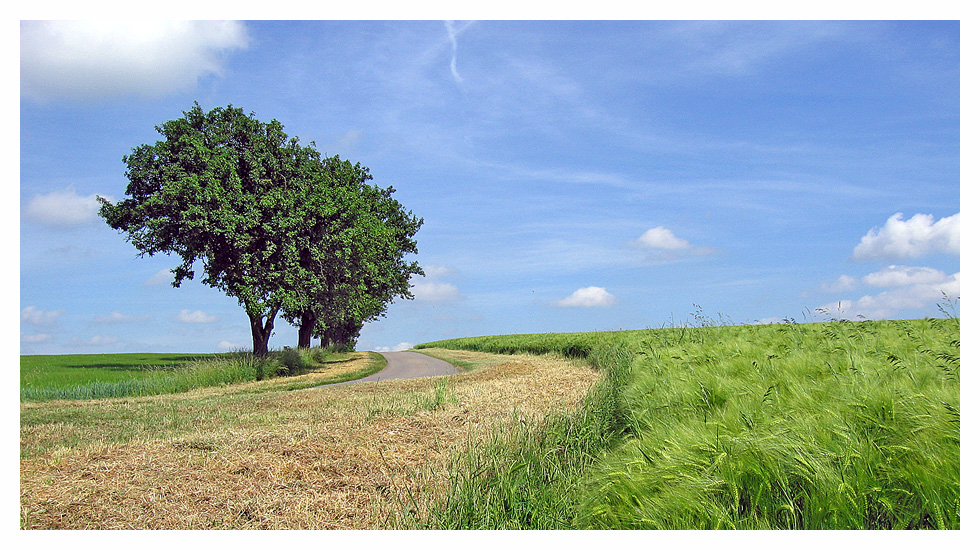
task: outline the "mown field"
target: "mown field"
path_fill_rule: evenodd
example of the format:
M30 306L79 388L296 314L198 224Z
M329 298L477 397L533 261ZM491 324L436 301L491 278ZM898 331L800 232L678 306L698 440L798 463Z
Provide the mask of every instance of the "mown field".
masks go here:
M24 528L652 529L960 529L959 319L900 321L685 327L620 332L494 336L441 341L418 346L418 351L449 360L467 372L449 377L302 390L336 375L339 364L286 377L193 390L178 394L87 400L21 401L21 523ZM344 363L349 370L363 369L369 357L361 354Z
M90 400L52 400L21 403L20 517L22 529L374 529L412 526L426 516L430 497L444 493L449 461L499 434L531 429L550 411L576 410L599 375L585 363L545 357L497 355L462 351L444 351L439 354L469 371L455 376L314 387L350 373L371 369L377 354L358 352L342 363L325 364L296 375L160 395Z

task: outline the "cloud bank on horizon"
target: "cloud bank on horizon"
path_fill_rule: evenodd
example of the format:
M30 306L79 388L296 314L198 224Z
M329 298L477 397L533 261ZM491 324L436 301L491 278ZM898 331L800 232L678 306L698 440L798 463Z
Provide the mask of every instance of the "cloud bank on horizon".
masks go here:
M234 104L264 120L278 119L290 135L369 167L378 185L396 187L396 198L426 222L417 236L425 275L412 279L413 300L395 300L384 317L363 327L358 349L392 351L430 340L486 334L641 329L684 318L695 303L740 322L775 322L821 308L833 317L881 319L938 316L937 303L960 294L959 25L954 21L155 21L21 21L20 342L21 353L157 351L204 352L244 349L249 341L247 319L236 301L194 280L174 289L172 269L180 262L163 254L145 258L99 219L96 196L123 198L127 183L121 158L138 145L161 139L153 128L199 103L206 108ZM296 329L279 319L271 346L295 345Z

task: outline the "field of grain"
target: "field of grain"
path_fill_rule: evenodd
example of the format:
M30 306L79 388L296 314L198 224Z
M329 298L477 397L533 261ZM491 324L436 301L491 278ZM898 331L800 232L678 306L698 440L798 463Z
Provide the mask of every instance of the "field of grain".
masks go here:
M615 440L570 492L566 508L552 511L553 523L579 528L649 529L958 529L960 524L960 361L959 320L954 318L906 321L817 323L740 326L703 326L611 333L515 335L434 342L433 346L510 353L550 351L585 357L618 345L630 355L630 371L616 399L625 412L622 438ZM480 524L511 524L507 506L485 505L500 517Z

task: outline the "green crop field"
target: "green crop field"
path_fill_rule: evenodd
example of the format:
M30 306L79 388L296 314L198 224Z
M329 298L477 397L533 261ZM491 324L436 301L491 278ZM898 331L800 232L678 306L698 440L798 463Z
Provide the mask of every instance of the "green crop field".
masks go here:
M44 401L56 399L93 399L178 393L198 388L224 385L300 373L318 365L322 366L347 361L351 354L329 352L318 348L310 350L283 350L271 353L267 358L260 359L247 352L235 352L220 354L129 353L119 354L41 355L23 355L20 361L20 389L21 401ZM365 376L383 368L383 363L374 362ZM348 380L350 375L343 375L338 381Z
M192 361L214 356L214 354L131 353L123 354L36 355L21 356L21 388L48 387L69 387L94 382L113 382L150 376L161 371L173 371Z
M579 414L548 420L543 428L473 452L455 464L448 493L433 505L426 527L450 528L775 529L956 529L960 528L959 319L904 320L739 326L707 326L601 333L515 335L448 340L418 346L506 353L553 353L587 359L607 374Z

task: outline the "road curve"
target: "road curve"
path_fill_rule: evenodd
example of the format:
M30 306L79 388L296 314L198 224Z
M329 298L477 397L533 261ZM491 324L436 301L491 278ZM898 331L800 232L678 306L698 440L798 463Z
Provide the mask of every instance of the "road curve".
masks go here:
M419 378L455 374L460 371L448 362L421 353L407 352L381 352L387 361L387 365L384 369L373 375L361 379L328 385L330 386L369 382L376 382L384 380Z

